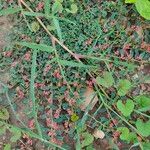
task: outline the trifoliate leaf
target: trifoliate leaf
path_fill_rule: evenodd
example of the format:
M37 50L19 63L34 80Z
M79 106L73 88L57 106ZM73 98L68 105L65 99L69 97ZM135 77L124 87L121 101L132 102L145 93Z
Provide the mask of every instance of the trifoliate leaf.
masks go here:
M118 101L117 103L117 107L125 117L126 117L130 116L134 109L134 102L132 100L128 99L124 105L122 102L123 101Z
M140 107L141 108L150 106L150 97L149 97L145 95L139 95L141 96L137 96L135 99L135 100L138 104Z
M140 15L146 19L150 20L150 1L148 0L137 0L135 4L137 10L140 14Z
M144 122L140 119L139 118L136 122L136 127L138 131L143 137L147 137L150 136L150 120L149 120L146 122Z
M123 140L127 140L129 136L129 129L126 127L121 127L117 128L117 131L121 132L120 139Z
M67 9L65 10L69 13L75 14L76 12L77 14L78 8L76 4L71 4L71 9Z
M0 108L0 119L4 120L8 120L9 118L9 113L6 108Z
M109 72L104 72L103 77L97 77L96 80L97 83L107 88L111 87L114 83L114 80L112 74Z
M82 148L87 146L93 143L94 139L93 135L89 134L91 133L86 132L82 134L82 136L84 140L82 141L81 142L81 146Z
M134 3L138 0L125 0L125 3Z
M33 32L37 32L40 28L40 26L38 22L32 22L31 27L31 28Z
M127 94L131 87L131 82L129 80L123 79L125 80L121 80L119 81L118 90L118 95L121 96L125 96Z

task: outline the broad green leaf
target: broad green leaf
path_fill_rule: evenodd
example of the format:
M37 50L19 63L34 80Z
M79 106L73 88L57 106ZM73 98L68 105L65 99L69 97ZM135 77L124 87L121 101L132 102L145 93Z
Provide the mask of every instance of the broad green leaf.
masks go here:
M119 81L118 90L118 95L121 96L125 96L127 94L131 87L131 82L129 80L123 79L125 80L121 80Z
M97 83L107 88L111 87L114 83L114 80L112 74L109 72L104 72L103 77L97 77L96 80Z
M140 14L140 15L146 19L150 20L150 1L148 0L137 0L135 4L137 10Z
M71 117L71 121L74 122L78 121L79 117L78 115L74 113Z
M81 142L81 146L82 148L87 146L93 143L94 139L93 135L89 134L91 133L86 132L82 134L82 136L84 140L82 141Z
M4 120L8 120L9 118L9 113L6 108L0 108L0 119Z
M59 12L60 14L63 10L63 7L61 3L62 2L57 1L56 0L52 6L52 13L55 14Z
M125 0L125 3L134 3L138 0Z
M13 135L10 140L11 142L15 142L21 138L21 131L16 128L11 128L10 131Z
M123 101L118 101L117 103L117 107L125 117L126 117L130 116L134 109L134 102L132 100L128 99L124 105L122 102Z
M141 96L137 96L135 99L135 101L139 104L140 108L147 107L149 106L150 108L150 97L149 97L145 95L139 95Z
M10 144L6 144L3 150L11 150L11 145Z
M126 127L121 127L117 128L117 131L121 132L120 139L123 140L128 140L129 136L129 129Z
M39 44L27 42L17 42L16 44L23 46L25 46L32 49L37 50L48 52L50 53L54 51L53 47L45 45L46 44Z
M66 9L66 11L73 14L77 13L78 9L77 5L75 4L71 4L71 9Z
M21 9L19 8L7 8L9 9L4 9L0 11L0 16L12 14L19 12Z
M147 137L150 136L150 120L149 120L146 122L144 122L140 119L139 118L136 122L136 127L138 131L143 137Z
M31 27L31 28L33 32L37 32L40 28L40 26L38 22L32 22Z
M148 143L142 143L143 149L144 150L150 150L150 142L146 142Z

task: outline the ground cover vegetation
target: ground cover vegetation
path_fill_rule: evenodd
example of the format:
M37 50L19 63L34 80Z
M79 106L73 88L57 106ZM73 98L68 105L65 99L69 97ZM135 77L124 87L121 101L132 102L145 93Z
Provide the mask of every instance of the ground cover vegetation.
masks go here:
M1 0L0 5L0 17L5 16L11 20L13 26L7 37L7 42L0 52L0 72L1 76L5 72L9 73L9 79L5 82L0 77L0 135L10 137L0 145L3 150L17 149L39 149L88 150L130 150L135 149L150 150L150 145L149 141L150 131L150 63L150 13L148 8L150 5L150 0L92 0L20 0Z

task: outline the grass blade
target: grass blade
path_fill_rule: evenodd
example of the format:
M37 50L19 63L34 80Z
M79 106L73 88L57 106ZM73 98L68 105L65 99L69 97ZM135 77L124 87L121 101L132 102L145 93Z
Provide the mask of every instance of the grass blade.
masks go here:
M45 14L48 15L50 14L50 0L45 0L44 6Z
M61 30L58 19L57 20L54 16L53 18L53 22L56 28L57 32L57 34L61 42L63 42Z
M19 8L7 8L9 9L4 9L0 11L0 16L12 14L16 13L22 10Z
M37 50L38 50L51 53L52 52L54 51L53 47L45 45L46 44L39 44L27 42L17 42L16 44L23 46L25 46L32 49Z
M32 113L34 114L34 118L36 126L37 129L40 136L41 138L42 136L42 132L39 124L37 119L36 104L35 91L35 87L34 89L35 86L34 85L36 70L36 65L37 51L35 50L33 51L32 60L31 73L30 88L30 98L32 101Z

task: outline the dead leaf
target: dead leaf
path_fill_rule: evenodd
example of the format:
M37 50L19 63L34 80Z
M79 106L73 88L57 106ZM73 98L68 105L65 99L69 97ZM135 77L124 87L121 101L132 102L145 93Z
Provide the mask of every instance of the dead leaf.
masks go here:
M93 134L94 137L97 138L103 139L105 136L104 132L101 130L95 129L94 133Z
M95 94L95 90L94 92L93 88L89 87L88 86L85 92L83 98L84 96L84 100L83 104L81 104L80 108L82 109L80 110L85 110L90 103L91 107L90 109L94 109L93 108L97 102L98 100L97 94L96 96Z

